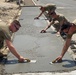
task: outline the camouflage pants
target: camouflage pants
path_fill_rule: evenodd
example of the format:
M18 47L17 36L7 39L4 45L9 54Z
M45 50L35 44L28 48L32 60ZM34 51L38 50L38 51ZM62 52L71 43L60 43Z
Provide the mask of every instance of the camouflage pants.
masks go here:
M59 31L60 27L60 24L57 22L55 22L53 26L56 30L57 31Z
M7 55L9 51L8 47L6 46L5 42L0 42L0 57L7 56Z

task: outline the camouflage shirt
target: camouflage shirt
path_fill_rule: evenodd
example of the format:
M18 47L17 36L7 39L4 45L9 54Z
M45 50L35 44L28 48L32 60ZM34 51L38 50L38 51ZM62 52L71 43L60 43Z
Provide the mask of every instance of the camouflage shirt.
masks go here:
M3 41L7 39L7 40L11 40L12 33L9 29L9 26L5 25L0 25L0 41Z
M63 21L64 21L64 24L68 24L70 22L61 14L59 14L57 18L52 18L53 22L58 21L59 23Z
M56 5L54 4L48 4L44 6L45 10L45 11L54 10L56 9Z

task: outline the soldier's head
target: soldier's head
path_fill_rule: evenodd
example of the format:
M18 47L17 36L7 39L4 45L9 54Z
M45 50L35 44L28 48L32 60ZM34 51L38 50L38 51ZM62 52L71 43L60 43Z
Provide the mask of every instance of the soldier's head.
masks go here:
M15 20L11 23L10 28L10 29L13 33L14 32L18 31L21 26L20 22L16 20Z
M40 9L40 10L45 11L52 12L56 10L56 5L54 4L46 4L45 6L41 6Z
M41 11L45 11L45 7L43 6L41 6L40 9Z

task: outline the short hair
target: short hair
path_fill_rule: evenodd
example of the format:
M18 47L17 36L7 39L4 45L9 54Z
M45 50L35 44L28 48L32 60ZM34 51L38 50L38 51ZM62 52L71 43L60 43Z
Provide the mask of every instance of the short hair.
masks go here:
M10 24L15 24L21 27L21 25L19 21L17 20L12 20L14 21Z

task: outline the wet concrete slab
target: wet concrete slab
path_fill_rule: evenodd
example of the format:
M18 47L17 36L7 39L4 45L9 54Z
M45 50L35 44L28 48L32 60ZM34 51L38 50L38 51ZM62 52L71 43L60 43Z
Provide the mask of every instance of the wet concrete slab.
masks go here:
M51 42L51 36L54 34L52 34L50 37L50 38L45 36L45 37L42 38L32 37L28 35L19 35L15 37L14 41L14 45L20 54L27 58L34 60L38 60L37 61L36 63L19 63L15 62L16 58L11 54L9 54L9 59L11 62L6 64L5 69L6 67L6 72L9 73L16 73L23 72L21 73L25 72L29 73L30 72L44 72L57 71L61 71L65 70L63 71L67 70L68 71L76 68L75 66L76 66L74 62L68 53L67 52L64 58L63 57L63 62L61 63L52 64L52 65L48 63L53 60L60 54L62 46L63 46L62 42L55 38L57 36L53 36L52 39L53 38ZM58 42L58 46L57 44Z
M67 52L63 58L63 62L61 63L49 64L49 62L50 62L56 58L56 57L60 55L62 48L64 44L64 43L61 37L58 37L54 34L56 33L53 33L52 29L48 29L47 32L48 33L40 33L40 30L44 28L47 24L46 20L41 20L42 18L46 18L44 16L40 19L38 20L34 20L34 16L35 18L37 14L38 16L38 12L39 12L37 7L26 7L21 10L23 10L21 15L20 18L20 22L22 25L21 29L16 34L14 38L14 39L13 43L15 47L20 54L26 58L28 58L32 60L37 60L37 62L35 63L16 63L16 62L11 64L12 61L18 60L10 53L8 56L8 61L9 59L10 63L6 63L5 66L5 72L8 73L28 73L33 72L31 73L44 72L56 72L56 71L60 72L64 71L68 71L76 69L76 65L72 58L71 57L68 52ZM29 11L30 9L31 11L31 12ZM38 24L39 22L39 26Z

